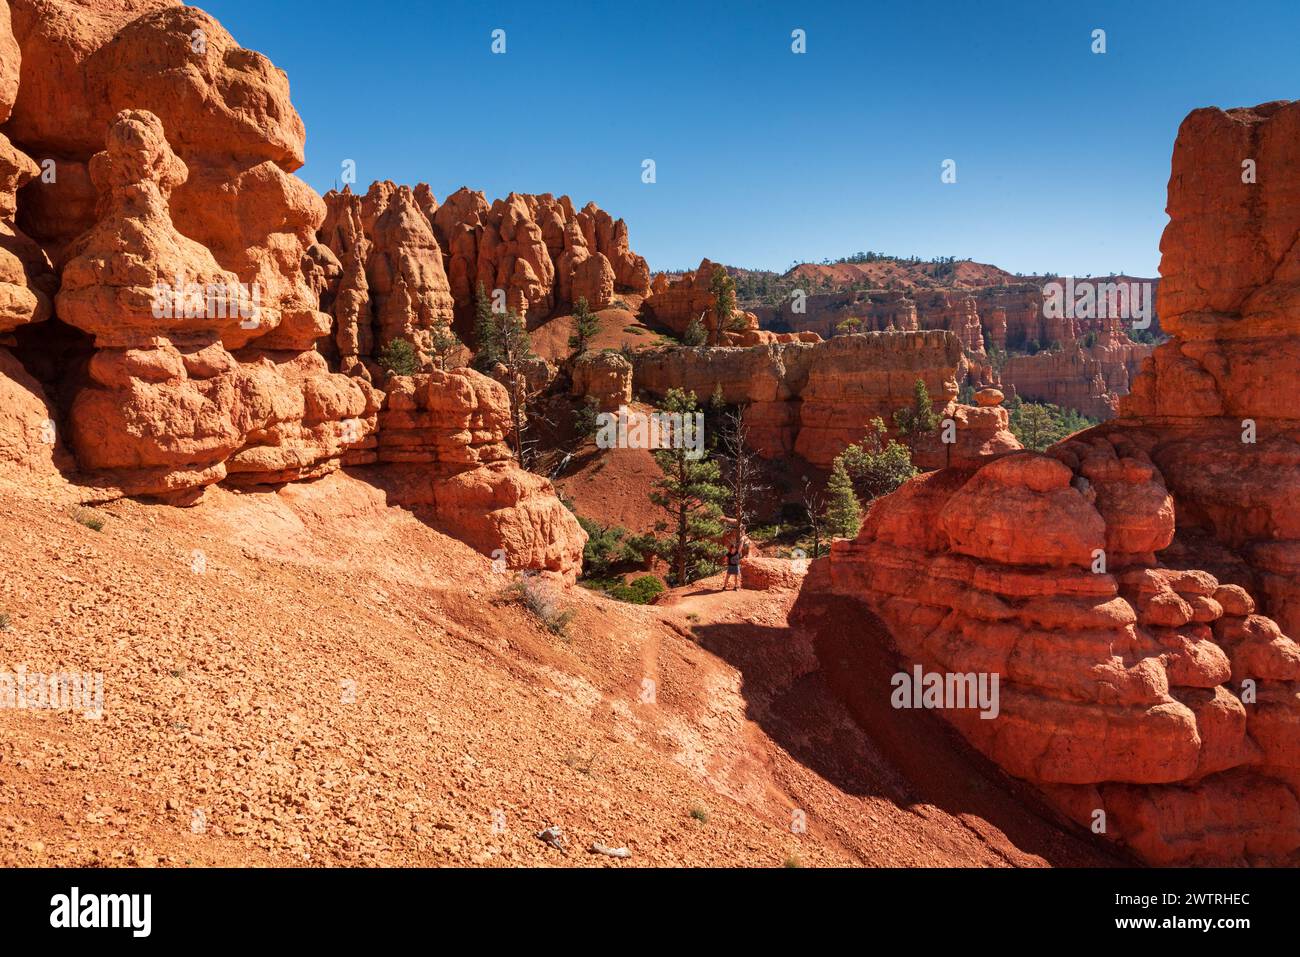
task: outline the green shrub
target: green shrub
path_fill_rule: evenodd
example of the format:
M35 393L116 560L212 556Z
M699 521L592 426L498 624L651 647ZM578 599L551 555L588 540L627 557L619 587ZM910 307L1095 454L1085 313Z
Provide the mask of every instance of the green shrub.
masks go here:
M80 524L97 532L101 532L105 526L105 519L94 511L90 509L81 507L76 507L71 510L70 514L73 519Z
M528 611L552 633L561 637L567 637L567 628L576 613L571 609L561 609L551 588L538 576L525 573L512 585L514 593Z
M608 577L621 567L637 566L644 562L647 554L653 549L653 536L638 536L619 526L604 526L593 520L578 515L578 521L589 537L584 549L584 578L602 579Z
M863 440L848 447L840 456L855 488L869 502L893 491L919 473L911 461L911 454L908 446L888 438L883 420L876 416ZM918 420L912 420L914 426Z
M651 604L657 596L665 591L666 587L660 579L653 575L644 575L634 580L629 584L617 584L609 588L607 592L610 596L618 600L636 604Z
M705 345L708 340L708 334L701 320L698 317L691 320L686 329L682 337L683 344L690 347L696 347Z
M583 404L574 410L574 431L576 435L585 438L589 438L595 435L599 430L599 403L593 398L588 397Z
M935 411L925 383L918 377L913 384L913 404L909 407L898 410L893 415L895 426L902 436L925 435L933 433L938 427L942 418Z
M420 362L418 354L413 345L405 339L395 338L382 348L377 358L378 364L390 375L410 376L418 372L420 368Z

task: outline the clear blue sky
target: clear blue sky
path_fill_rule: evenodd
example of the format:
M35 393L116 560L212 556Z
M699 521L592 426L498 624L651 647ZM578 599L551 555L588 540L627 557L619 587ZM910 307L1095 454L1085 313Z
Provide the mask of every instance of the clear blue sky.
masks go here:
M579 206L591 199L629 223L632 245L656 270L692 266L705 256L734 265L777 269L868 249L903 255L970 257L1021 272L1155 274L1173 137L1184 114L1202 105L1229 107L1300 96L1300 2L1052 2L654 3L428 3L406 0L199 0L243 45L263 52L289 74L294 101L306 124L308 165L299 173L321 193L332 187L344 159L354 159L362 188L375 179L430 183L439 199L463 184L499 197L510 191L568 193ZM1104 56L1089 51L1094 27L1108 32ZM490 33L507 30L507 54L492 55ZM648 157L657 163L657 183L641 183L641 163ZM957 161L957 184L940 183L940 163ZM792 54L790 33L807 30L807 53Z

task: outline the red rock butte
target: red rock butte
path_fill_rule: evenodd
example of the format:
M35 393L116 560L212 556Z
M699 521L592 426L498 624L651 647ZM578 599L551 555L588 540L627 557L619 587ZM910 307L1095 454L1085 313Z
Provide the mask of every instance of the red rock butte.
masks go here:
M1159 314L1171 339L1147 359L1117 419L1065 440L1042 455L1024 451L992 456L985 463L923 475L873 505L857 539L837 541L807 588L861 599L887 625L903 659L940 672L983 672L1001 675L1001 712L991 721L965 710L945 713L973 744L1013 774L1039 784L1063 811L1156 864L1295 863L1300 846L1300 647L1288 636L1300 630L1300 510L1300 423L1290 398L1300 385L1300 216L1295 173L1300 167L1300 101L1233 110L1198 109L1183 122L1174 147L1161 270ZM1255 183L1242 183L1242 156L1268 171Z

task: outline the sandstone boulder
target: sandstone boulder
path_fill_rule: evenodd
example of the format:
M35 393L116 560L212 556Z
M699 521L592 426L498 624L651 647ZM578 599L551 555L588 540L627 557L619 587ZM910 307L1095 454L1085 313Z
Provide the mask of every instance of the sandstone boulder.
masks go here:
M575 361L572 372L571 395L594 400L599 411L604 412L616 411L619 407L628 405L632 402L633 384L633 367L622 354L610 351L586 352Z

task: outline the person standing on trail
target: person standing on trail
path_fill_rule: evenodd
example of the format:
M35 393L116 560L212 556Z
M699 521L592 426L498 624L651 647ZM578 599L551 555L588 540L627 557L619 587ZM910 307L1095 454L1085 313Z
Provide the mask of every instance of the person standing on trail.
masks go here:
M736 590L740 590L741 586L740 572L741 550L741 544L737 543L728 547L726 555L727 566L723 589L727 591L727 585L734 576L736 582Z

